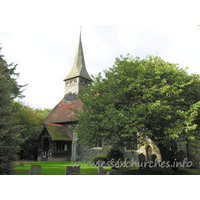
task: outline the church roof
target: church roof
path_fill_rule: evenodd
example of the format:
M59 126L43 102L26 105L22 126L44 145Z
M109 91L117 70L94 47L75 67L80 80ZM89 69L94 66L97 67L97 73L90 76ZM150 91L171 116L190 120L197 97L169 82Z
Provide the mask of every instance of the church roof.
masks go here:
M65 127L62 125L57 124L45 123L37 139L38 141L40 137L41 137L45 130L47 130L52 140L58 140L73 141L73 138L71 134L70 133L70 132L67 127Z
M53 140L59 140L72 141L73 139L73 138L70 133L68 129L62 125L54 124L46 123L46 125L47 129L51 136Z
M65 77L64 81L70 79L74 78L75 77L79 77L79 76L87 79L88 80L93 81L89 74L88 74L85 64L84 56L83 51L81 39L81 33L80 33L78 46L77 49L74 60L73 66L70 72L66 78Z
M55 107L45 119L44 118L44 123L61 123L74 122L78 121L73 110L73 109L78 111L82 111L82 104L81 100L79 100L74 102L64 103L63 100L65 99L62 99L60 103L55 106Z

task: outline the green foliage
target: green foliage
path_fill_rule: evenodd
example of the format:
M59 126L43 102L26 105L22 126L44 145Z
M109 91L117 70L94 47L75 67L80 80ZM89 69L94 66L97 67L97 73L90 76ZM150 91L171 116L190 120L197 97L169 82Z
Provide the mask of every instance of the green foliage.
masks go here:
M176 161L180 162L184 162L182 161L187 157L186 153L182 150L177 150L174 155L174 159L176 159Z
M98 156L92 158L91 162L96 164L97 162L97 161L101 160L107 162L107 161L111 161L113 159L118 160L120 158L124 159L123 158L123 154L118 148L114 146L115 147L111 147L107 149L105 154Z
M15 73L16 65L14 67L13 64L8 64L4 59L3 55L0 54L0 174L11 174L13 169L12 161L16 160L17 158L17 153L19 149L20 140L19 137L20 132L20 128L17 124L15 113L11 112L13 111L13 102L16 97L20 97L21 95L21 91L19 90L23 87L19 85L18 85L16 80L19 74Z
M77 116L79 123L75 130L78 134L80 138L80 142L84 145L89 146L103 139L108 144L124 145L126 141L134 141L136 138L138 146L143 145L148 137L159 147L163 160L169 159L171 146L178 141L189 143L195 145L199 144L200 138L199 130L200 118L199 112L200 102L200 76L195 74L189 75L186 70L181 69L177 64L166 62L158 57L148 56L146 59L134 58L128 55L127 57L116 58L115 65L108 70L104 71L105 79L100 72L98 76L92 78L95 80L87 87L83 89L82 93L79 97L83 103L83 112L77 112Z
M108 161L109 161L114 158L116 160L120 159L119 158L123 159L123 153L116 147L111 147L107 149L106 152L106 156Z
M107 162L107 156L105 155L100 155L102 156L97 156L92 158L91 163L94 163L96 165L99 160L101 160Z
M19 155L20 159L36 159L37 157L38 147L38 143L36 139L41 130L42 126L42 122L45 117L50 111L50 109L43 109L45 110L39 109L34 109L22 103L18 102L14 102L13 109L13 113L15 113L16 120L17 124L20 128L20 136L19 136L22 142L20 145L20 150Z

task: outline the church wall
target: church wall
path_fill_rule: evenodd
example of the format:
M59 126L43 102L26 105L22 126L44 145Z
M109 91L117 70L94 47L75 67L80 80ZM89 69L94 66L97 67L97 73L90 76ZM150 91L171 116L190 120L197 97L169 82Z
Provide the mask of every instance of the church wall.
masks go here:
M92 148L86 147L82 145L80 145L77 141L77 156L76 160L79 161L91 161L91 160L93 157L102 155L106 153L106 149L109 147L107 145L103 145L102 148L96 147L98 148Z
M45 130L39 141L38 159L36 160L40 161L44 160L42 157L42 144L45 139L49 139L49 151L52 154L48 156L48 161L69 161L71 158L71 144L70 147L70 151L61 151L53 149L54 145L47 131ZM91 161L92 157L99 156L105 154L107 149L109 146L103 144L101 148L91 148L80 145L77 139L74 141L77 143L76 148L76 160L79 161ZM120 149L124 155L124 159L127 158L132 159L137 162L139 161L139 155L142 154L145 156L145 160L147 161L147 146L150 145L152 149L152 154L155 154L157 157L157 161L161 161L162 159L159 150L157 146L153 144L153 143L149 138L148 143L148 145L145 145L141 147L137 150L127 150L126 147L120 147ZM180 142L178 144L178 150L183 150L187 156L187 150L186 145ZM199 167L200 158L198 152L197 152L195 156L195 161L193 157L195 167ZM74 137L73 129L72 131L70 126L74 126L74 123L68 123L63 126L67 127L72 136Z
M75 79L72 79L65 81L65 94L69 93L73 93L78 94L78 89L77 91L78 85L78 78L73 78Z
M159 163L162 159L160 152L157 146L155 145L149 140L149 143L148 144L141 147L137 150L127 150L126 147L121 147L120 149L122 152L124 156L124 160L125 158L134 159L132 160L138 162L139 160L139 155L142 154L145 156L145 160L148 161L147 158L147 148L149 145L152 149L152 151L151 155L154 154L157 156L157 160Z
M103 143L102 148L90 148L79 144L77 140L77 149L76 154L77 152L76 160L79 161L91 161L92 158L96 156L100 156L106 153L107 148L111 147L107 145L104 145ZM137 162L139 161L139 155L144 153L146 161L147 161L147 154L146 147L150 145L152 149L152 154L155 154L157 157L157 161L160 162L162 158L161 157L160 152L157 146L155 145L149 140L149 144L144 146L143 146L137 150L126 150L126 147L121 147L119 148L122 152L124 156L124 160L126 158L132 159Z

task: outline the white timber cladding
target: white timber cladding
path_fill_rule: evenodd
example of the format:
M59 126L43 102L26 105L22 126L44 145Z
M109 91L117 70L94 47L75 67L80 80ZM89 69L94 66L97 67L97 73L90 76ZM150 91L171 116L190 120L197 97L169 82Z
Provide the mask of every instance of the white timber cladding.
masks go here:
M65 94L69 94L70 93L74 94L78 94L78 90L77 90L79 86L78 82L79 80L78 79L80 78L76 78L71 80L65 81Z

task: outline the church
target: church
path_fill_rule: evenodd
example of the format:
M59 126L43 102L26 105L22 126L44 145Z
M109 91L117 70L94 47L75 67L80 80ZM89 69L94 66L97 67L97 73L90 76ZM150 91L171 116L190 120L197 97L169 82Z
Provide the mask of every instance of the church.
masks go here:
M91 81L93 81L86 69L81 38L81 33L80 33L77 50L76 51L74 61L71 70L64 80L65 84L65 88L64 95L63 99L57 104L43 121L43 127L37 138L39 144L37 161L42 161L89 161L95 156L105 154L106 150L109 147L103 142L91 148L80 145L77 135L72 129L78 122L78 121L73 110L82 111L82 102L78 99L77 95L79 95L81 91L82 87L86 87ZM124 158L129 158L135 161L139 161L139 156L144 156L146 161L150 161L153 154L156 156L158 161L161 161L161 156L158 147L153 144L151 140L149 140L149 144L140 148L139 149L127 146L125 147L120 147L120 149L124 155Z

